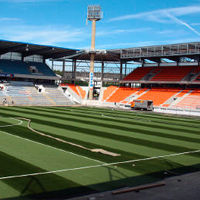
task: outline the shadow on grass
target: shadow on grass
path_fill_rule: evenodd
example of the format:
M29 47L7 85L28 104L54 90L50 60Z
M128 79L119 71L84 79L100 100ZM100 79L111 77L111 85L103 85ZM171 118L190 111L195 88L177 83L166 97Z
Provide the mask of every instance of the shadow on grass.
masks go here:
M139 176L126 178L126 177L122 179L118 180L101 183L102 184L89 185L86 187L79 187L68 189L66 189L58 191L46 192L38 194L20 197L5 199L3 200L21 200L22 198L28 200L45 200L51 200L66 199L75 197L79 197L85 195L101 192L108 191L125 187L132 187L136 186L150 183L163 180L164 178L171 177L175 175L180 175L188 173L200 171L200 164L196 165L186 167L176 168L172 170L171 169L171 173L165 173L165 171L161 171L154 173Z

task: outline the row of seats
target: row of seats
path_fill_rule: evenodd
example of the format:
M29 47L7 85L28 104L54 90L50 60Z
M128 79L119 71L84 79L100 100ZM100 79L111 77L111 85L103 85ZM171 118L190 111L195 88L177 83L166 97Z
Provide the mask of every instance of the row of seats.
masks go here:
M111 87L107 87L104 92L103 95L103 101L107 100L109 97L110 96L111 96L114 91L118 89L118 87L116 86L109 86Z
M11 74L20 74L33 75L48 76L55 76L54 72L49 68L47 64L43 63L33 62L24 62L15 60L6 60L0 59L0 73Z
M70 100L66 98L61 90L58 90L57 87L45 87L45 91L44 95L47 99L49 102L50 103L54 105L60 105L58 106L73 104Z
M138 88L131 88L121 87L117 90L116 91L116 92L105 101L110 102L119 102L123 100L137 91L138 91Z
M20 105L27 105L46 106L56 106L71 105L74 103L71 101L66 97L65 96L62 91L58 90L58 88L56 87L45 87L45 92L40 93L34 86L22 86L16 85L12 84L14 85L7 85L5 90L1 90L0 93L0 104Z
M180 101L180 102L173 106L173 107L185 109L195 109L200 110L200 90L198 89L193 89L191 93Z
M152 67L139 67L137 68L123 79L126 81L129 80L136 80L134 81L140 80L154 68Z
M121 102L123 101L130 96L134 94L138 99L145 100L151 100L153 101L155 106L159 106L165 102L174 95L179 92L180 92L180 89L162 89L164 88L156 89L152 89L142 88L144 89L138 88L133 88L121 87L109 97L106 101L107 102ZM110 90L108 89L107 89L108 91Z
M179 89L180 90L174 89L150 89L150 90L146 92L146 93L139 97L139 99L144 100L152 100L154 105L155 106L159 106L165 102L174 95L181 90Z
M83 99L86 97L86 91L81 87L77 85L73 84L66 83L68 84L62 84L59 86L64 87L68 87L75 93Z
M148 81L180 81L190 73L197 74L200 72L200 67L194 66L168 66L166 67L163 66L159 67L139 67L137 68L123 79L125 81L136 81L143 80L143 78L147 76ZM200 77L197 78L200 79Z
M160 70L151 80L152 81L180 81L188 74L192 71L194 67L188 66L184 66L182 67L160 67L159 66Z
M200 109L200 89L186 89L184 90L180 88L155 88L151 89L145 88L132 88L120 87L118 88L113 86L109 86L104 92L104 96L103 100L106 102L111 102L124 103L126 104L131 102L131 96L135 99L146 100L152 100L154 105L155 106L170 107L172 108L179 107L184 109L185 108Z

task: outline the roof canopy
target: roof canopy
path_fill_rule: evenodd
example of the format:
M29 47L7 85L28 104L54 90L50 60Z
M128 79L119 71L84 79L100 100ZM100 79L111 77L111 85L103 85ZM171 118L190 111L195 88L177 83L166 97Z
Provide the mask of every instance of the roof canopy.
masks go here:
M34 55L41 55L44 59L63 60L71 59L82 60L90 60L90 54L95 53L95 61L112 61L116 62L123 61L131 61L142 62L143 59L148 59L159 63L161 58L166 58L177 61L182 57L188 57L188 58L200 60L200 42L185 43L165 45L150 46L129 48L120 49L102 50L97 50L93 51L89 50L82 50L65 48L55 47L56 46L38 45L34 44L17 42L2 40L0 40L0 55L10 52L16 52L21 53L23 57Z
M16 42L3 40L0 40L0 55L10 52L16 52L21 53L23 57L34 55L40 55L44 57L44 59L46 59L50 58L55 59L75 54L78 50L74 49L63 48L51 46L44 45L40 45L27 43Z
M184 57L195 58L200 55L200 42L193 42L189 43L181 43L177 44L161 45L152 46L138 47L131 48L121 49L120 50L121 59L130 60L144 59L148 59L152 60L152 58L173 58Z
M80 50L82 51L78 51L73 55L66 56L62 58L56 60L76 59L77 60L88 60L86 61L90 60L90 57L91 53L95 53L95 61L106 61L111 62L111 61L115 62L120 61L120 52L118 51L111 50L113 51L107 50L97 50L93 51L89 50Z

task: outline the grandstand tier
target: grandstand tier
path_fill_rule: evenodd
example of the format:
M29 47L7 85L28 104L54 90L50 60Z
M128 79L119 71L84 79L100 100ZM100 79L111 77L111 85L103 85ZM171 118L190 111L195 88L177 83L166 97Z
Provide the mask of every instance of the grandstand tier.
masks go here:
M162 81L169 82L188 81L198 81L200 80L199 76L200 78L199 72L200 74L200 67L194 66L161 66L159 67L139 67L134 70L124 78L122 82L124 81L128 82L129 81L144 81L151 82Z
M200 89L190 88L192 89L171 88L139 88L119 87L120 88L115 87L115 90L108 95L108 91L113 91L113 86L109 86L104 92L104 96L108 96L110 98L105 98L104 101L109 103L113 102L114 103L118 103L130 105L132 101L137 99L140 100L149 100L153 101L154 107L175 108L180 108L184 110L185 109L200 110Z
M180 91L181 90L173 89L162 89L154 88L156 89L151 89L148 91L143 95L139 97L139 99L144 100L152 100L155 107L156 106L160 106L167 101L167 100Z
M139 67L137 68L127 76L123 79L125 80L140 80L154 68L152 67Z
M6 60L0 59L0 73L2 77L4 73L5 74L13 74L15 77L16 73L18 75L28 75L41 76L56 77L55 73L49 68L47 64L43 63L35 62L24 62L16 60Z
M107 102L119 102L124 100L129 96L139 90L136 88L135 88L119 87L118 90L115 91L112 95L113 96L110 96L107 100Z
M44 92L39 92L35 86L29 82L26 85L26 82L16 82L12 81L14 82L8 83L6 84L3 90L0 90L0 105L7 105L28 106L58 106L69 105L73 105L74 103L64 95L64 93L55 86L45 86L44 88Z
M194 68L193 66L185 66L181 67L180 66L176 67L159 67L159 72L150 80L155 81L181 81L185 76L191 72Z

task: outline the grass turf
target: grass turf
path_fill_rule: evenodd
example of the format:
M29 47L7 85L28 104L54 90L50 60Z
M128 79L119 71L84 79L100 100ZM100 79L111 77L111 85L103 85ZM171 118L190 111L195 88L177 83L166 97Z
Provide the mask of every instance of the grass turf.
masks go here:
M42 194L44 198L75 195L88 192L101 191L122 187L137 185L155 181L163 178L168 175L180 174L192 171L196 171L200 169L200 153L196 153L137 162L134 167L131 163L118 164L104 167L96 167L81 169L82 167L93 166L97 166L105 163L109 163L140 159L156 156L192 151L200 149L200 119L170 116L159 114L121 111L97 108L76 107L0 107L0 157L1 161L0 170L0 178L3 177L41 172L43 173L55 170L81 168L76 170L42 175L0 180L1 195L0 199L15 197L28 196L27 198L36 198L38 194ZM31 119L31 127L46 134L90 148L100 148L122 155L118 157L113 157L97 153L59 142L53 139L42 136L29 130L25 121L20 125L14 125L18 122L12 118L23 117ZM13 124L14 126L3 126Z

